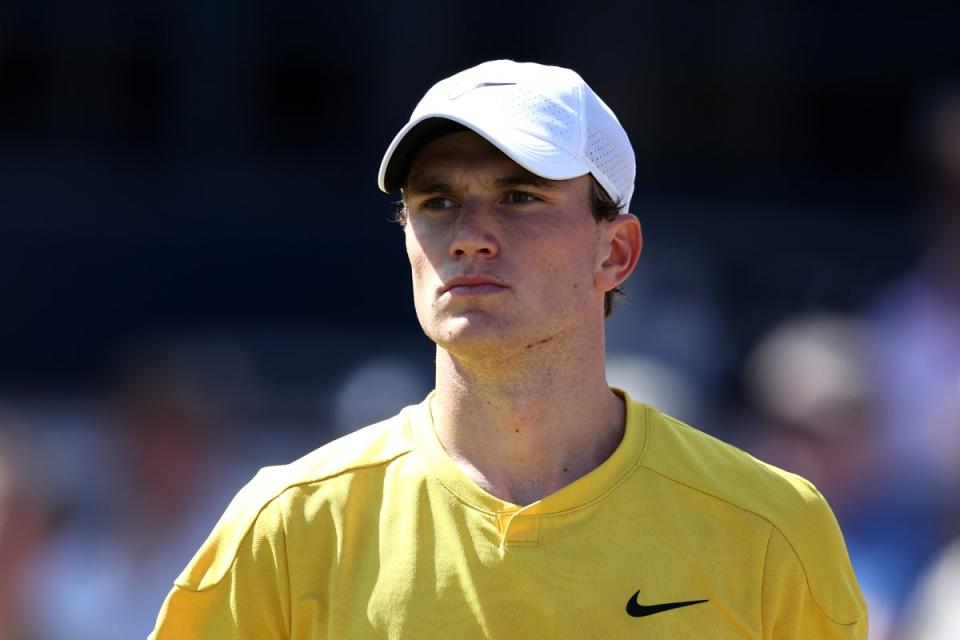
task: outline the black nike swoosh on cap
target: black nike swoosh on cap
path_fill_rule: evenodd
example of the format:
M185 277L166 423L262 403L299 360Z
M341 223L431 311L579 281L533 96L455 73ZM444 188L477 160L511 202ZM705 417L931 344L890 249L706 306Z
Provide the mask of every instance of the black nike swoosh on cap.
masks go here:
M710 601L705 599L688 601L665 603L650 605L643 605L638 602L639 590L628 600L626 607L626 612L633 617L644 617L675 609L694 605Z

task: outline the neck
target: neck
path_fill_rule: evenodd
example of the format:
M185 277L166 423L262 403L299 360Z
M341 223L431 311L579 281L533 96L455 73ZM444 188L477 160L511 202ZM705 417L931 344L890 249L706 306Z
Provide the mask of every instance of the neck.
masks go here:
M517 504L529 504L563 487L597 467L616 449L623 435L625 412L623 401L610 390L605 379L602 343L599 347L580 350L551 341L500 357L487 355L482 361L457 356L442 348L437 349L436 392L431 405L439 439L449 455L478 485L496 497Z

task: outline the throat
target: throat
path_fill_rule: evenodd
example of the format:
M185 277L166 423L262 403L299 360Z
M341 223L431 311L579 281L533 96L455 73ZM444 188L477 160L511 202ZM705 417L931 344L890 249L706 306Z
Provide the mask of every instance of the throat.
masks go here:
M622 398L614 394L605 385L596 397L545 405L540 403L500 403L473 395L449 397L440 390L433 396L431 408L438 438L450 457L474 483L491 495L514 504L529 504L555 492L587 474L605 461L618 447L624 432L625 410Z

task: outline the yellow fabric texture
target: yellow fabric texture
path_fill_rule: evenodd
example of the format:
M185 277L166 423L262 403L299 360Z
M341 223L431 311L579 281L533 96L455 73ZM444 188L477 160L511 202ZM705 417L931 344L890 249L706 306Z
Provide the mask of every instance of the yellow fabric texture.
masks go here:
M179 577L161 609L152 640L315 640L331 638L665 638L864 639L867 633L866 609L833 514L813 485L626 397L626 434L614 454L597 469L546 498L526 506L505 503L476 486L445 453L434 432L428 399L388 420L339 439L286 466L263 469L233 500L209 537ZM653 606L685 604L656 611Z

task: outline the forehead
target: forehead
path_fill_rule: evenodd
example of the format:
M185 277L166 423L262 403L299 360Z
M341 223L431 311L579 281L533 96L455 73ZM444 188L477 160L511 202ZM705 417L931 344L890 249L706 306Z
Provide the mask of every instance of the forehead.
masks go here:
M404 185L404 191L426 191L429 183L440 182L449 183L468 177L501 181L506 175L512 183L560 188L571 181L555 181L540 177L522 167L485 139L477 134L469 131L460 131L441 136L427 144L413 157Z

